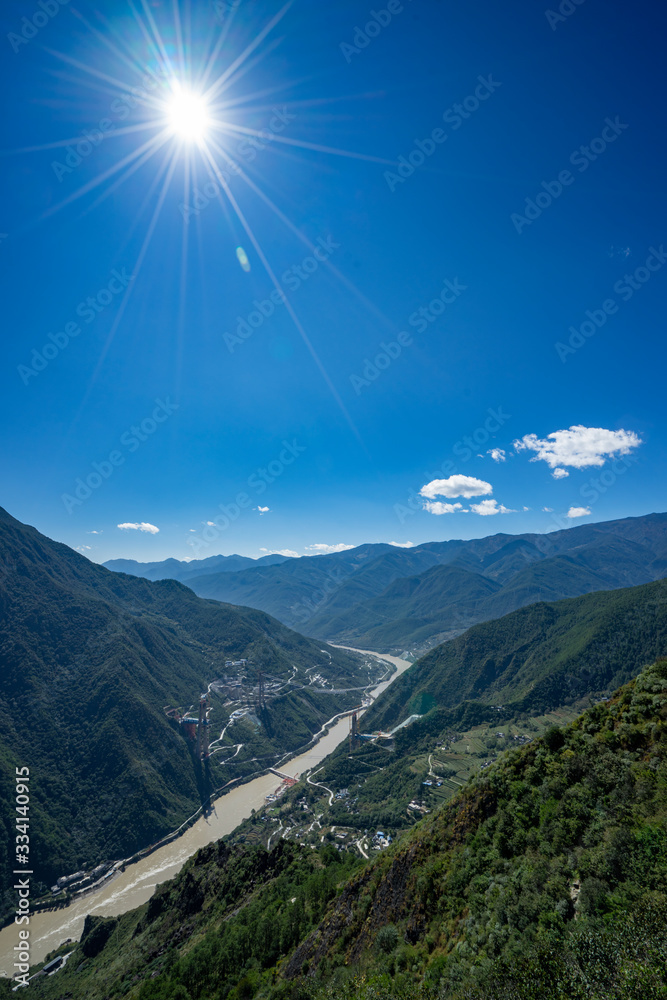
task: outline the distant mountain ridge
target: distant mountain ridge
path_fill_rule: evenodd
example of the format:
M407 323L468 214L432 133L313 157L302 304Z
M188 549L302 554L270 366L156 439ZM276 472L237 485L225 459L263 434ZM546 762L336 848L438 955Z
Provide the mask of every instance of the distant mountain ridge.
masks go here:
M296 558L229 572L208 564L212 571L183 577L198 595L261 609L301 632L332 642L385 652L412 650L419 653L479 622L496 618L535 601L552 601L595 591L642 585L667 576L667 513L655 514L563 529L549 534L493 535L481 539L432 542L405 549L385 544L369 544L329 555Z
M234 554L229 556L217 555L198 560L179 560L172 558L160 561L143 563L130 559L111 559L102 565L111 571L122 572L154 581L165 579L174 579L182 582L199 575L210 573L235 572L248 568L276 565L292 557L275 554L266 555L257 559Z

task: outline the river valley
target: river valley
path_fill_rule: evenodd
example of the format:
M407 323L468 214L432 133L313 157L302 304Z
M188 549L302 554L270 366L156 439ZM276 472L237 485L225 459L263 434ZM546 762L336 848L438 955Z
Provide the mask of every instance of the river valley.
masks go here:
M76 940L80 937L86 915L116 916L140 905L149 899L157 885L175 876L189 857L206 844L228 834L255 809L262 808L267 795L275 790L277 781L276 775L268 772L236 788L214 801L211 813L201 817L181 836L121 872L100 889L76 900L66 908L33 914L30 919L30 964L36 964L68 938ZM313 747L300 755L281 761L279 768L286 773L301 777L320 766L321 762L348 735L349 720L345 717L332 725ZM0 975L11 976L18 930L14 923L0 931ZM373 700L411 665L407 660L384 654L373 654L397 667L391 678L380 683L371 693Z

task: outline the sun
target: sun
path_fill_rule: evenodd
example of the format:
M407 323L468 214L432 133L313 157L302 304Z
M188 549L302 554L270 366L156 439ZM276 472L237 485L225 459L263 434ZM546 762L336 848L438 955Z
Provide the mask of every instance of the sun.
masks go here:
M197 142L203 140L211 123L209 108L205 98L201 95L175 84L173 93L167 102L166 106L168 126L173 134L184 141L191 142Z

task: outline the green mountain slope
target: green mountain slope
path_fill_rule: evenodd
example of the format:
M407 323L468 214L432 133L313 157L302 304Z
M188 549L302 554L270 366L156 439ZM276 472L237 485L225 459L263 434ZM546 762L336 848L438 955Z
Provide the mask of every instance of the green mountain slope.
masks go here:
M640 585L660 578L667 573L667 514L655 514L594 525L582 525L545 535L496 535L469 541L431 542L407 550L373 544L333 555L293 559L274 567L256 567L236 573L206 573L188 578L189 585L202 596L260 608L308 634L330 641L386 652L422 651L476 622L493 619L537 600L552 600L602 590ZM464 585L456 601L446 581L455 579L435 567L467 572L459 578ZM393 585L404 578L411 581L404 592ZM415 577L424 581L418 596L414 598ZM470 586L473 574L477 585Z
M312 616L313 609L326 602L350 576L365 569L378 555L395 551L391 545L364 545L337 554L291 559L273 567L259 567L232 574L208 574L192 578L189 584L200 596L261 608L287 624L295 627Z
M491 598L501 589L493 580L454 565L437 565L416 576L396 579L377 596L354 607L354 625L348 609L330 618L328 606L326 613L311 618L306 627L309 634L328 634L345 644L358 644L362 648L385 650L428 641L440 633L460 631L487 615L485 609Z
M567 551L545 558L524 539L514 540L483 560L483 566L473 573L472 567L479 561L468 552L460 551L452 563L426 571L410 582L413 589L419 585L419 599L400 600L400 590L392 584L376 597L332 616L327 605L303 627L308 633L363 648L385 651L408 649L420 651L461 631L472 624L496 618L537 601L551 601L592 592L646 583L663 574L656 567L655 549L611 533L599 533ZM460 597L447 585L448 573L463 573ZM495 583L484 592L484 585Z
M423 811L438 808L477 772L484 769L509 745L523 745L550 726L566 722L634 676L643 664L667 652L666 609L667 583L661 582L636 588L531 607L472 629L422 658L392 684L361 717L361 734L396 729L393 739L345 741L330 754L318 770L316 785L310 784L304 792L297 788L238 826L234 839L266 845L279 827L289 828L289 839L318 844L322 836L359 852L363 838L372 854L372 833L379 829L393 837L413 824Z
M608 692L637 672L644 663L667 652L667 580L639 587L591 594L547 604L538 602L491 622L476 625L460 636L441 644L410 667L374 704L363 720L367 729L390 729L412 713L423 714L435 708L452 709L465 701L504 706L509 714L525 711L534 713L571 703L585 695Z
M110 572L15 520L0 508L0 731L0 828L3 845L0 866L3 887L10 885L8 843L14 839L12 793L15 765L31 767L31 858L37 879L49 885L60 876L97 862L125 857L180 825L220 784L256 771L258 751L267 759L303 745L335 711L358 703L359 694L309 690L307 672L315 668L332 686L351 687L369 683L369 673L359 658L302 637L260 611L203 601L183 585L169 580L157 583ZM219 765L215 756L206 768L195 758L177 726L165 716L165 705L190 707L220 675L246 676L250 694L259 668L274 683L261 720L250 715L237 723L244 746L232 764ZM211 697L210 725L222 728L231 713L223 697ZM250 659L249 667L225 668L225 659Z
M667 944L663 930L667 911L667 660L646 668L608 702L593 707L565 729L553 728L529 746L508 752L442 809L425 819L372 863L362 864L330 847L315 851L282 842L271 852L212 844L190 860L176 879L160 887L149 904L116 920L91 919L64 970L31 983L35 996L94 1000L121 995L142 1000L238 1000L251 997L290 1000L386 1000L419 997L423 1000L609 1000L657 999L667 992Z

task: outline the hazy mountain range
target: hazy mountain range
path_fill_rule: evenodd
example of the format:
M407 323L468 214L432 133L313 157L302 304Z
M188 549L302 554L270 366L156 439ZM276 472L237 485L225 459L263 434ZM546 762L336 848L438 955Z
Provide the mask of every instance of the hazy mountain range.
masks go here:
M107 561L104 566L112 571L123 572L155 581L165 579L173 579L183 582L200 575L212 573L235 572L255 567L276 565L290 558L277 554L272 554L255 559L238 555L217 555L198 560L182 561L172 558L156 562L143 563L135 560L118 558Z
M573 527L548 534L494 535L469 541L457 540L427 543L407 549L384 544L368 544L330 555L284 559L271 565L259 560L250 567L232 571L232 563L212 564L210 560L180 564L175 568L199 596L262 609L294 629L329 641L385 652L422 651L478 622L495 618L528 604L651 582L667 574L667 513ZM173 560L160 564L123 563L127 571L140 575L167 573ZM119 559L106 564L110 569L118 568ZM211 558L237 560L241 556Z

